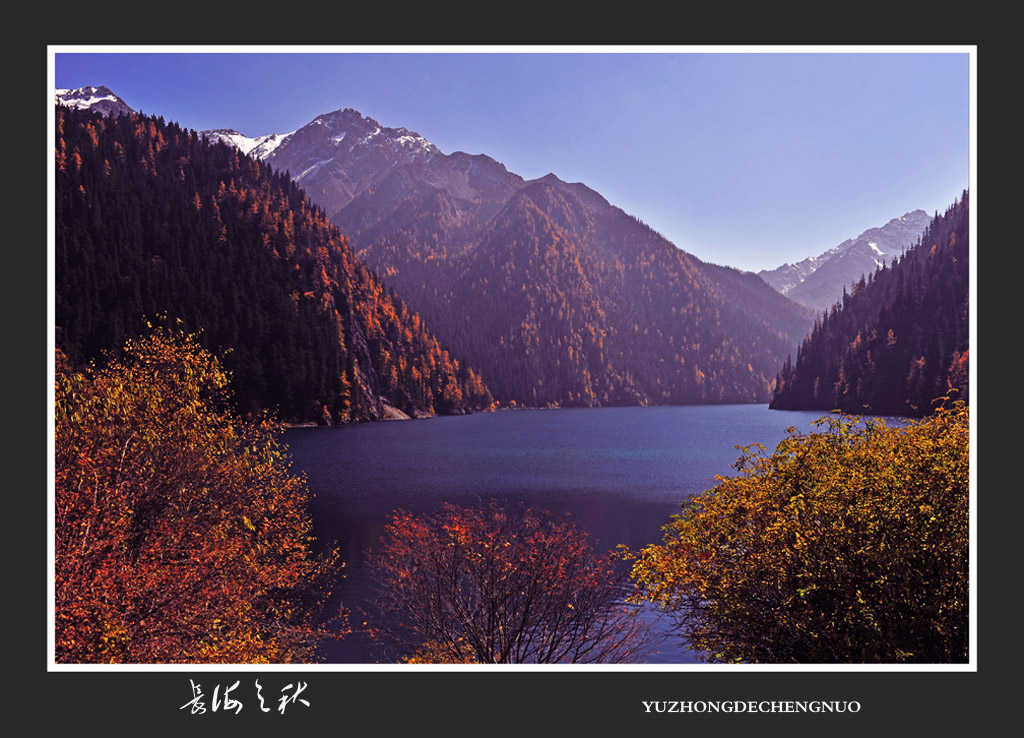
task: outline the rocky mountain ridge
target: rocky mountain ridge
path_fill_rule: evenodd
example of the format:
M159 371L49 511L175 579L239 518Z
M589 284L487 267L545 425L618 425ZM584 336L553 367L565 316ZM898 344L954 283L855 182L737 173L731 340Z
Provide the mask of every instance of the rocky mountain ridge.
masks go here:
M762 270L757 274L769 284L791 299L818 312L828 309L842 297L843 292L863 276L873 272L916 243L932 219L925 211L918 209L892 219L883 226L868 229L855 238L848 239L816 256L807 258L794 264L784 264L772 270Z

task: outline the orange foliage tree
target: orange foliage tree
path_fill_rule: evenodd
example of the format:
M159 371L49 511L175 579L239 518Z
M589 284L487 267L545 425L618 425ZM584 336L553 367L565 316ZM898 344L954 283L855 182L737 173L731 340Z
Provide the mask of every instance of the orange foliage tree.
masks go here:
M324 618L327 588L340 566L334 553L316 553L307 508L308 492L304 478L292 473L277 434L268 423L243 422L227 408L227 376L214 356L201 349L194 337L158 328L148 337L128 342L123 357L102 368L76 374L59 365L56 386L55 504L55 657L58 662L262 663L311 661L321 638L345 633L344 612Z
M881 420L828 419L826 432L791 433L770 456L759 445L746 449L737 463L739 476L721 479L715 488L691 499L665 527L663 542L635 553L633 575L638 597L659 604L674 616L684 637L710 661L803 663L966 662L969 654L968 521L968 410L958 401L925 421L900 428L889 427Z
M377 602L383 616L377 634L404 653L404 661L443 663L618 663L642 657L651 640L644 622L621 599L621 583L611 557L594 554L584 532L566 518L535 508L507 509L494 501L489 506L463 507L447 504L435 513L418 516L403 510L396 511L385 530L378 550L369 552L369 567L379 595Z

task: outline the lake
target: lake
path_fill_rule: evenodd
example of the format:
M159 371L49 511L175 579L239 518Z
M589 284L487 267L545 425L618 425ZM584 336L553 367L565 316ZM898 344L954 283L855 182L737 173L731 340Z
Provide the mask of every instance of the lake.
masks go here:
M772 451L791 425L807 432L820 412L774 411L763 404L540 410L508 410L464 416L287 430L284 436L297 470L305 471L313 495L312 511L317 539L338 542L347 567L340 596L358 624L360 609L368 607L373 591L363 563L364 551L376 543L391 512L399 507L414 511L433 510L445 501L463 505L494 499L527 504L570 514L588 532L596 550L608 550L622 543L634 549L660 541L660 529L687 496L713 487L716 475L730 475L740 453L736 446L760 443ZM376 663L385 659L374 644L355 634L325 647L325 662L341 664ZM693 663L698 659L677 636L671 636L645 659L647 663ZM657 628L668 634L667 623L657 622Z

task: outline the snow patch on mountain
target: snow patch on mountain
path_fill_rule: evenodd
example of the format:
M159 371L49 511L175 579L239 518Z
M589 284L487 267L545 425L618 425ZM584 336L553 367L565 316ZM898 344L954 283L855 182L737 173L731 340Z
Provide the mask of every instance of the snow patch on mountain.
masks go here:
M56 89L56 101L77 109L83 109L88 108L102 101L117 101L116 95L108 91L106 95L97 88L89 86L75 90L67 89Z
M55 89L55 100L56 104L77 109L87 109L96 111L105 116L114 115L130 114L136 112L106 86L84 86L79 88L71 89L61 88Z
M237 148L243 153L258 159L264 159L275 151L291 134L272 134L256 137L249 137L233 129L213 129L200 132L200 137L208 141L218 141Z
M330 163L333 159L322 159L295 176L296 181L300 181L308 177L317 171L326 164Z

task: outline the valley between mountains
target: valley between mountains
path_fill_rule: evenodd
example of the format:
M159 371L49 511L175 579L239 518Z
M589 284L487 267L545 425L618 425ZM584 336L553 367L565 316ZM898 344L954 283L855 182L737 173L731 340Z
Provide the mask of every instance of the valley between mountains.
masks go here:
M192 133L188 166L204 169L213 177L206 186L240 185L240 177L199 164L201 159L225 159L228 151L252 161L248 191L289 186L290 208L311 214L328 242L306 248L329 284L323 303L350 310L360 301L348 292L355 270L395 305L400 334L413 319L447 357L458 393L437 373L408 367L439 365L410 356L390 338L374 339L375 328L342 318L341 342L326 374L312 367L310 356L326 349L300 348L293 337L271 340L273 359L255 358L260 351L237 325L223 330L224 312L202 316L193 305L191 323L245 357L248 365L273 364L260 372L237 365L249 409L274 408L288 422L335 422L384 416L387 405L409 415L460 412L489 407L551 407L770 402L780 372L815 326L860 278L885 267L914 245L932 219L921 210L911 211L804 261L755 274L696 259L583 183L564 181L554 174L528 181L485 154L445 153L412 130L386 127L350 108L322 115L293 132L250 137L226 128ZM62 331L78 361L117 347L140 319L139 313L96 322L92 329L71 327L88 321L58 310ZM107 123L81 123L90 129L115 127L116 115L133 111L106 87L58 92L60 106L103 115ZM249 285L247 297L233 297L235 308L257 297L273 320L289 321L289 311L266 307L277 287ZM290 232L272 224L274 232L252 236L265 244L280 237L279 257L301 260ZM269 387L293 384L296 359L322 389L280 392ZM94 293L64 290L62 300L102 302L101 274ZM147 315L166 311L160 300L145 297ZM143 279L121 264L118 279ZM202 185L180 195L202 200ZM257 246L250 262L266 256ZM167 260L168 254L154 253L145 258Z

